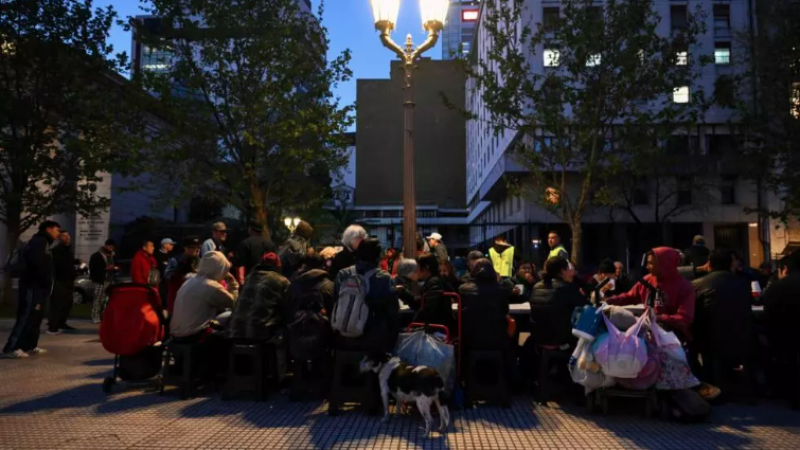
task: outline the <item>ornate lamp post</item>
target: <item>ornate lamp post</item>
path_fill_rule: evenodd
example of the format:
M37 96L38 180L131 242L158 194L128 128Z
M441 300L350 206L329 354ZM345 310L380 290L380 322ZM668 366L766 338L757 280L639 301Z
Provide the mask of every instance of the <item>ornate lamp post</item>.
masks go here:
M403 64L404 74L404 102L403 189L404 212L403 217L403 239L405 256L412 259L416 254L416 216L414 156L413 115L414 107L412 85L412 76L415 61L426 51L435 46L443 28L450 0L420 0L423 27L428 34L427 39L415 49L410 33L407 37L403 48L392 40L390 33L394 30L399 10L400 0L372 0L375 27L380 33L380 39L384 46L395 53Z
M292 218L288 217L287 216L284 220L284 225L289 229L290 233L294 233L301 220L299 217Z

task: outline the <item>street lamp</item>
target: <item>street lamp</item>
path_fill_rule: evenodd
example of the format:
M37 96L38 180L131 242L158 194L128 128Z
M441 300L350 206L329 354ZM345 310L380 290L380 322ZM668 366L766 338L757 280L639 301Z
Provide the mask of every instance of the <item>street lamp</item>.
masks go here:
M294 233L298 226L301 221L302 220L298 217L293 218L287 217L284 220L284 222L285 226L289 229L290 233Z
M413 126L413 113L414 107L412 85L412 75L415 61L425 52L435 46L443 29L450 0L420 0L423 28L428 34L427 39L415 49L411 35L407 35L404 48L395 43L390 36L395 27L399 10L400 0L371 0L375 27L380 33L380 39L384 46L395 53L403 63L404 75L404 125L403 168L403 201L404 205L403 226L403 237L405 257L414 257L416 253L416 215Z

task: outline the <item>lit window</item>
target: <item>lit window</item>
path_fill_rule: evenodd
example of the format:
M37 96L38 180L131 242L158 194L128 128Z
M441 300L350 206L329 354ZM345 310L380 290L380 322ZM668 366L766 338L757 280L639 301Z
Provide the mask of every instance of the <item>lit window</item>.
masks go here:
M586 66L589 67L595 67L600 65L601 63L601 55L599 54L593 54L595 55L590 55L588 59L587 58Z
M544 67L558 67L560 63L560 54L559 50L553 49L545 49L543 54L544 58Z
M721 65L725 65L730 64L731 50L730 43L716 43L715 46L714 56L715 58L715 64Z
M479 10L463 10L462 13L462 21L465 22L473 22L478 20L479 14Z
M690 99L690 90L688 86L681 86L683 87L678 87L674 89L673 98L674 103L689 103Z
M686 51L680 51L676 53L676 65L683 66L688 64L688 52Z
M800 119L800 82L796 82L792 84L791 105L791 110L790 112L793 117Z

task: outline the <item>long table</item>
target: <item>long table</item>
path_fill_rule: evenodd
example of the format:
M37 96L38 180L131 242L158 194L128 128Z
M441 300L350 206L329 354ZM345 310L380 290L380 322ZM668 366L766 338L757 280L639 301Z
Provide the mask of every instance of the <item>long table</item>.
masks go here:
M530 315L530 303L526 302L525 303L515 304L509 304L509 313L512 315ZM630 305L624 307L639 317L644 311L644 305L638 304L640 305ZM406 305L400 302L400 314L413 314L413 311ZM758 315L762 314L764 310L763 306L757 305L759 306L752 306L753 313ZM457 310L457 304L452 304L453 310Z

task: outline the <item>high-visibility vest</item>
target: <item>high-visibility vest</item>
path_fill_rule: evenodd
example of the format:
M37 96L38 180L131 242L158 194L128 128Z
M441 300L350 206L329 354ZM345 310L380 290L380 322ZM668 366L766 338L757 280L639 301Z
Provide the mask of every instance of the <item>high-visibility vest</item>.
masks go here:
M564 245L559 244L558 246L553 249L549 252L548 259L559 256L563 256L568 260L569 260L569 256L567 251L566 250L563 246ZM563 251L564 255L560 255Z
M508 277L512 276L513 266L513 262L515 247L510 247L501 253L498 253L493 247L488 251L495 270L501 277Z

